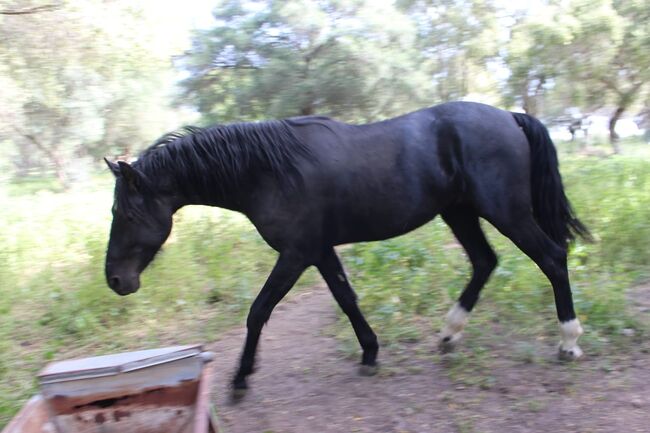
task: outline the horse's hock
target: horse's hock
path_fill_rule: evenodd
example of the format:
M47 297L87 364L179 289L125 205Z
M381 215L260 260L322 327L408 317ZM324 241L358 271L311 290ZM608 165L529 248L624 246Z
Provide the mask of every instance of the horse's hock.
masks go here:
M202 433L215 432L216 428L210 420L209 388L212 376L211 365L205 363L211 359L212 353L202 351L200 345L163 348L58 362L49 365L39 375L41 393L30 400L2 433L155 433Z

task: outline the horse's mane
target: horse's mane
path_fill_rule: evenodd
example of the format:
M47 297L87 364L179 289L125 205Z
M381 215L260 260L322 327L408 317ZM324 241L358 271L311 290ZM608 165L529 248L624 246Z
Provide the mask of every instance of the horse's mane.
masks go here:
M283 186L294 185L300 178L295 164L302 158L309 158L311 154L307 146L299 140L289 122L285 120L274 120L262 122L239 123L202 128L190 126L165 134L140 154L134 166L153 179L158 174L167 173L174 177L179 188L201 194L213 194L216 188L224 191L228 188L234 186L246 176L256 173L266 172L272 174Z

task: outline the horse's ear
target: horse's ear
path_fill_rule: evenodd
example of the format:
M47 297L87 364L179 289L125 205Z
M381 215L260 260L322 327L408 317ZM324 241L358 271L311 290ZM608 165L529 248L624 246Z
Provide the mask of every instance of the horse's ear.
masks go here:
M120 175L120 170L119 165L115 163L110 161L106 158L104 158L104 160L111 171L115 177L119 177Z
M129 164L123 161L118 161L119 171L122 177L126 182L130 190L134 192L138 192L141 188L144 181L144 176L136 169Z

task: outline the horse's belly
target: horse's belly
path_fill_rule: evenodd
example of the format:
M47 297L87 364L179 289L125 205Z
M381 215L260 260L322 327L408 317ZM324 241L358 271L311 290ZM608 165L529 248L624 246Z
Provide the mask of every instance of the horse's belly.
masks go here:
M334 244L340 244L367 241L382 240L401 235L417 228L434 218L440 210L436 204L428 200L417 205L412 203L408 206L398 203L393 206L359 207L352 205L346 209L340 209L338 213L331 215L328 219L326 233L330 233Z

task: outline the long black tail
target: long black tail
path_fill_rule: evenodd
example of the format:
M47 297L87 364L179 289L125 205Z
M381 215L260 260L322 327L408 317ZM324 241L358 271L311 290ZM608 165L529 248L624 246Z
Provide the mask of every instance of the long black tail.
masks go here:
M531 178L532 204L534 216L538 223L545 233L559 245L564 246L578 235L586 239L592 239L589 231L576 216L565 194L559 169L558 159L554 145L545 126L537 119L524 113L512 113L517 123L521 127L529 142L531 151Z

